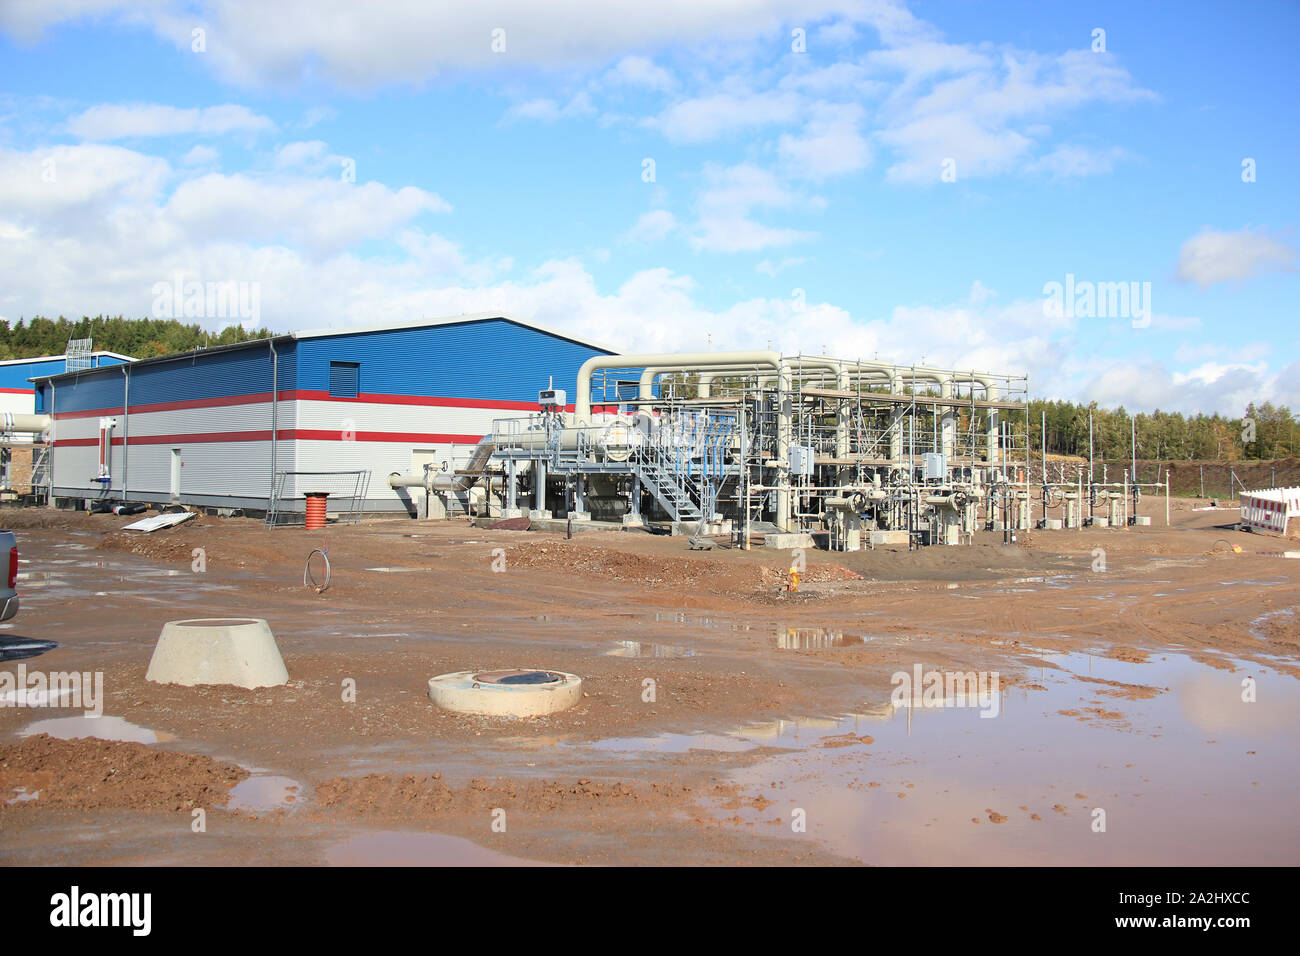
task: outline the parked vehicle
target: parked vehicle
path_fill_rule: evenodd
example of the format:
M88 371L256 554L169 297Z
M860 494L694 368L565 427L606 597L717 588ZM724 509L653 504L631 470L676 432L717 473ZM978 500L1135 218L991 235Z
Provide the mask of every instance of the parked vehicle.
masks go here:
M19 561L16 538L12 531L0 530L0 554L8 551L8 569L7 586L0 590L0 621L8 620L14 617L19 609L19 598L16 589Z

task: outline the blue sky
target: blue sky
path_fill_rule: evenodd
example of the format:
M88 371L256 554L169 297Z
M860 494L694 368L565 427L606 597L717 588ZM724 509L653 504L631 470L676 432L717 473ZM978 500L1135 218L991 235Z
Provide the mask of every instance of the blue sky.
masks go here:
M502 308L627 351L759 347L1027 373L1033 394L1137 407L1239 413L1253 399L1300 405L1296 310L1300 159L1296 98L1300 5L1282 2L1094 4L744 0L642 4L489 0L471 5L434 3L71 0L0 3L0 316L158 313L158 282L242 283L256 288L257 316L202 313L191 317L214 329L235 320L283 331ZM1048 289L1070 282L1136 293L1129 302L1051 312Z

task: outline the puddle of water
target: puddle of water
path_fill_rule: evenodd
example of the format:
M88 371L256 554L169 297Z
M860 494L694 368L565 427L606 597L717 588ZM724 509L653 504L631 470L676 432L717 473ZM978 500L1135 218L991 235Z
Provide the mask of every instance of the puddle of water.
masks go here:
M226 805L227 809L254 812L267 812L295 807L301 795L302 787L298 781L288 777L263 773L257 768L244 767L252 773L233 788Z
M696 656L696 650L682 646L624 640L615 641L615 648L605 652L605 656L632 658L687 658Z
M383 831L356 835L328 848L325 855L325 863L334 866L540 866L547 865L526 860L481 847L465 839L443 834L412 832Z
M764 810L718 808L717 815L789 837L792 811L805 811L809 834L844 856L884 865L1061 864L1154 865L1295 864L1300 862L1300 821L1291 810L1300 780L1300 742L1293 730L1300 717L1300 681L1254 665L1242 665L1236 673L1209 668L1177 654L1139 664L1079 654L1044 654L1047 666L1033 673L1035 688L1003 688L997 717L981 718L979 708L883 708L875 721L861 715L835 719L828 728L796 721L797 729L771 727L770 743L790 749L730 775L746 791L772 801ZM1255 703L1242 702L1242 678L1253 676L1259 689ZM1106 811L1106 832L1093 832L1094 809ZM717 739L757 741L752 727Z
M82 715L37 720L19 731L20 737L44 733L59 739L74 739L91 737L105 740L151 744L173 740L175 736L164 732L156 732L114 716L89 717Z
M15 637L8 637L0 636L0 662L30 658L44 653L58 646L56 642Z
M1264 613L1251 621L1248 627L1249 633L1259 640L1267 642L1269 638L1262 630L1266 623L1275 618L1284 617L1295 618L1297 608L1283 608L1273 611Z
M683 611L660 611L649 615L645 615L645 619L660 623L673 623L685 625L695 628L723 628L735 631L751 631L751 625L732 621L720 620L706 616L699 616L691 615Z
M815 742L826 736L839 735L855 730L865 733L864 727L875 721L891 717L894 712L892 705L852 714L826 717L807 717L758 722L733 730L720 733L707 732L663 734L649 737L629 738L608 738L586 745L602 751L631 754L654 753L684 753L694 750L718 752L743 752L764 746L793 749Z
M777 648L788 650L807 650L840 648L861 645L874 640L872 636L822 628L804 628L788 627L778 629L776 633Z
M31 801L40 797L40 790L29 792L22 786L14 788L15 796L5 801L10 805L18 803Z
M19 590L42 587L51 583L63 584L67 577L60 572L42 571L20 571L16 579L20 586Z
M738 752L754 749L759 745L734 733L663 734L651 737L633 738L611 738L597 741L586 745L600 751L631 754L654 753L684 753L694 750L721 752Z

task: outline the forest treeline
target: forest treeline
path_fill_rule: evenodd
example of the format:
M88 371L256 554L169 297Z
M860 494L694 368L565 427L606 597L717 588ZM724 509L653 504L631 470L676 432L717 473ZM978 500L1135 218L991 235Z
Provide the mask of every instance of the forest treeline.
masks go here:
M1131 457L1131 436L1136 425L1136 450L1138 459L1189 460L1266 460L1296 456L1298 422L1286 406L1277 407L1268 402L1248 405L1239 417L1156 411L1137 413L1135 424L1125 408L1111 409L1059 400L1030 402L1028 418L1031 448L1036 452L1043 450L1043 417L1045 412L1047 453L1085 457L1089 456L1089 411L1092 415L1092 455L1099 460L1122 460ZM198 324L186 325L174 319L132 319L100 316L76 321L38 317L12 325L0 319L0 360L62 354L70 338L92 338L95 348L145 358L269 337L267 329L248 332L236 323L216 333L205 332ZM1023 431L1026 422L1020 414L1009 416L1015 431Z
M72 321L65 318L51 319L38 317L12 324L0 319L0 360L64 354L69 339L92 338L94 349L115 352L137 358L148 358L188 351L202 347L232 344L267 337L272 333L264 329L248 332L236 323L216 333L205 332L198 324L187 325L175 319L134 319L100 316Z
M1137 459L1181 460L1267 460L1296 457L1298 422L1286 406L1275 406L1271 403L1249 404L1239 417L1200 414L1192 415L1157 410L1132 414L1122 407L1110 409L1066 401L1030 401L1029 412L1030 445L1036 452L1042 449L1042 423L1045 415L1047 453L1089 457L1089 411L1092 415L1092 456L1098 460L1124 460L1131 457L1135 427Z

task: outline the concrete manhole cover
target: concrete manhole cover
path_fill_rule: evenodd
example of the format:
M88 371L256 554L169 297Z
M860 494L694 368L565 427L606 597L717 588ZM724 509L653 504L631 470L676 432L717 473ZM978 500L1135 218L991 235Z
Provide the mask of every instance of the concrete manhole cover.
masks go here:
M521 668L489 671L464 671L441 675L428 680L429 698L441 708L454 712L487 716L532 717L543 716L567 709L582 699L582 679L576 675L542 669Z

